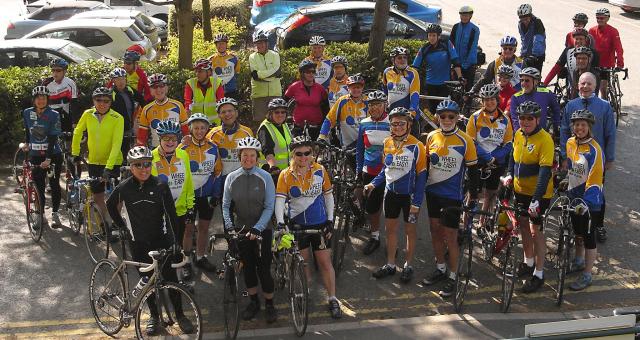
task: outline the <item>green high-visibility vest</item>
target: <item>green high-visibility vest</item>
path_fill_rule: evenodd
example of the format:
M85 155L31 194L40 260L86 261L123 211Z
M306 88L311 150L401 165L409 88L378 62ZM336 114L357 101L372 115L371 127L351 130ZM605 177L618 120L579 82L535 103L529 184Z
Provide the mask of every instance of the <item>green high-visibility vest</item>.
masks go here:
M187 84L191 87L193 95L193 100L189 109L191 113L202 113L206 115L211 123L215 123L218 127L220 124L220 120L216 108L216 99L215 95L219 87L222 86L222 81L216 77L209 77L209 81L212 86L208 87L204 96L202 92L197 86L197 78L191 78L187 80Z
M265 126L275 145L274 150L274 156L277 167L281 169L286 169L289 165L289 152L288 148L290 143L292 139L291 134L287 125L283 123L284 136L275 126L275 125L266 119L261 123L259 129Z

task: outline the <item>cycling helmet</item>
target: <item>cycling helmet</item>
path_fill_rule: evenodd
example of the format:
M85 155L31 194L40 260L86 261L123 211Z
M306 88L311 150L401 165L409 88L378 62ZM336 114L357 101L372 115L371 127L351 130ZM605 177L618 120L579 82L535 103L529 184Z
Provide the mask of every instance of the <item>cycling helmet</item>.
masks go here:
M336 56L332 58L330 62L332 67L336 64L342 64L345 68L348 66L348 62L346 57L342 56Z
M481 88L479 92L479 97L483 99L487 98L491 98L498 97L500 93L500 87L495 84L491 83L483 86Z
M458 113L460 112L460 108L458 104L454 101L449 98L446 98L439 103L436 109L436 113L438 114L441 112L446 111L450 111Z
M464 5L466 6L462 6L459 10L459 14L464 14L466 13L473 14L474 11L472 7L468 5Z
M388 98L384 91L378 90L374 90L376 91L369 92L367 96L367 101L369 102L376 101L385 102L389 99Z
M584 13L578 13L574 15L572 19L575 22L582 22L586 24L588 21L588 16Z
M68 63L65 59L59 58L58 58L51 60L51 61L49 65L50 68L57 67L59 67L66 70L67 69L69 64Z
M498 75L505 75L509 77L509 78L513 78L515 76L515 72L513 68L513 67L504 64L500 66L497 71Z
M505 35L500 41L500 46L517 46L517 38L509 35Z
M203 121L210 125L210 122L208 118L205 114L201 113L193 113L188 119L186 123L190 125L192 122L199 121Z
M533 67L526 67L519 73L520 77L524 76L528 76L538 80L541 79L541 75L538 69L537 69Z
M364 86L365 82L363 76L359 73L352 75L347 78L347 85L360 84Z
M122 68L117 67L119 68L114 68L110 73L110 78L112 79L122 77L126 77L127 75L126 71Z
M201 70L209 70L213 67L212 66L211 62L207 59L202 58L197 60L196 60L194 64L194 68L196 71Z
M309 45L312 46L317 45L321 46L325 46L326 44L325 38L321 36L312 36L309 41Z
M221 42L227 42L229 41L229 37L225 34L221 33L222 34L216 34L214 37L214 43Z
M388 116L389 120L390 120L395 117L401 117L405 118L409 121L410 121L414 120L409 110L403 107L397 107L393 109L392 109Z
M591 58L592 54L592 50L589 48L588 47L580 46L581 47L576 47L574 51L574 56L576 56L580 54L584 54Z
M540 117L541 113L541 109L540 105L535 102L531 101L526 101L517 106L516 110L516 114L519 115L531 115L536 117Z
M258 139L257 139L253 137L247 137L240 139L237 144L237 150L250 149L256 150L257 152L261 152L261 144Z
M268 104L268 110L274 110L279 108L283 108L288 109L288 105L287 101L281 98L275 98L271 100L270 100Z
M153 158L152 154L150 150L150 149L145 146L136 146L129 150L127 154L127 161L130 163L134 161L147 160L152 160Z
M32 97L35 97L39 95L44 95L48 97L50 94L46 86L37 86L32 89Z
M304 135L302 135L294 137L289 145L289 150L292 151L298 148L306 146L311 147L314 145L313 141L308 137Z
M159 136L170 135L175 135L179 137L181 134L181 129L180 124L174 121L170 120L164 120L158 123L157 129L156 127L156 131Z
M255 31L252 37L254 43L256 43L260 41L268 41L268 35L266 32L260 31Z
M390 51L389 55L391 58L395 58L396 56L403 55L409 55L409 51L407 48L401 47L395 47Z
M165 84L165 86L168 82L168 77L167 79L166 75L159 73L155 73L148 77L148 82L149 86L152 86L158 84Z
M111 98L112 94L112 90L106 87L99 87L95 89L92 94L92 98L95 98L101 96L106 96L110 98Z
M221 107L226 104L230 104L234 106L234 108L237 108L238 107L238 103L235 99L228 97L222 97L216 104L216 111L218 111L219 112Z
M303 73L304 70L309 69L313 69L315 70L317 66L316 63L310 60L306 59L303 59L298 66L298 69L300 73Z
M440 34L442 33L442 29L440 25L432 23L428 23L426 26L426 32L429 33L435 33Z
M127 61L132 62L138 62L140 59L141 54L135 51L131 51L127 50L129 51L125 51L123 58L123 59L126 63Z
M583 28L575 28L572 32L572 37L580 36L588 37L588 31Z
M595 15L596 13L596 17L601 16L611 17L610 16L610 11L606 8L599 8L601 9L597 9Z
M517 11L517 15L520 17L524 16L528 16L532 14L532 6L529 4L522 4L518 7Z
M595 122L595 117L593 113L586 109L582 109L575 111L572 113L570 118L571 122L573 122L577 120L586 120L592 126Z

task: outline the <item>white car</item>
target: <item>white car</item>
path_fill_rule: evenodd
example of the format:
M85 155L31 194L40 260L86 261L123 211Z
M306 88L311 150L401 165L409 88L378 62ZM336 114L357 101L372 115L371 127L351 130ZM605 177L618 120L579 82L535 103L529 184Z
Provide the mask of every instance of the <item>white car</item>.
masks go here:
M162 43L159 36L159 30L154 23L149 17L137 10L128 10L124 9L122 10L96 10L88 11L74 15L70 19L131 19L135 21L135 25L145 34L156 48Z
M632 12L639 12L640 10L640 0L609 0L609 3L616 6L621 8L624 11L629 13Z
M72 63L81 63L88 60L95 60L104 59L104 56L71 41L58 39L13 39L9 40L0 41L0 69L14 66L25 67L48 66L52 59L62 58Z
M169 10L172 5L169 4L165 5L157 5L139 0L99 0L110 7L116 9L126 9L137 10L148 16L163 20L164 22L168 22L168 16ZM60 0L38 0L27 5L27 11L32 12L45 5L48 3L53 3Z
M144 34L141 30L136 27L134 19L75 19L71 20L66 20L49 24L25 36L25 38L53 38L69 40L73 41L115 61L121 59L127 49L134 45L139 45L144 49L145 53L141 59L144 60L155 60L157 53L151 42Z

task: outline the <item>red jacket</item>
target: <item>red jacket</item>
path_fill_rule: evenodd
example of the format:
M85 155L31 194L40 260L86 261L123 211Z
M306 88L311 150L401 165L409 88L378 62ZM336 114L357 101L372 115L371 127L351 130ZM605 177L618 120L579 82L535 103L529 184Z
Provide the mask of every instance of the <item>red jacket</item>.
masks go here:
M500 91L499 96L499 100L498 107L504 112L510 111L509 110L511 97L517 92L509 82L508 85Z
M303 126L305 121L312 125L321 125L324 119L324 115L322 111L323 102L327 101L328 96L327 92L321 84L315 83L310 87L310 91L308 93L302 81L299 80L290 85L285 92L285 97L295 99L296 105L292 113L294 122L298 126Z
M622 68L624 67L623 50L618 30L607 24L602 27L597 26L597 25L589 29L589 33L594 37L595 43L595 51L599 54L600 60L599 66L605 68L612 68L615 66Z

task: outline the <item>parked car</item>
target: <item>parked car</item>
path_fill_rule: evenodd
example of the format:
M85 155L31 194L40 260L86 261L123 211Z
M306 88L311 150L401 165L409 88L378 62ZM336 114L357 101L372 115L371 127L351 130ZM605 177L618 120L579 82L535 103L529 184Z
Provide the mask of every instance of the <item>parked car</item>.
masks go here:
M168 16L170 5L156 5L151 3L138 0L101 0L104 4L114 9L128 9L137 10L150 17L158 18L166 22L168 21ZM27 10L30 12L34 11L48 3L53 3L61 0L38 0L27 5Z
M75 15L70 19L130 19L134 20L136 27L142 31L148 39L152 42L153 46L157 48L160 45L161 41L158 34L158 29L148 16L136 10L115 10L112 9L108 10L89 11Z
M298 8L294 13L278 22L268 20L258 25L255 29L269 33L271 45L281 48L297 47L307 45L310 37L316 35L321 35L328 41L343 41L364 42L368 41L373 21L375 3L364 1L346 1L344 2L318 5ZM393 8L389 12L389 19L387 23L387 39L426 39L427 34L425 29L426 23L420 20L412 18ZM444 33L443 38L448 37L448 33Z
M98 59L103 59L103 56L87 48L68 40L58 39L13 39L9 40L0 41L0 68L6 68L14 66L25 67L48 66L51 60L58 58L63 58L72 63L81 63L87 60Z
M250 25L255 26L266 20L284 16L287 17L298 8L305 6L324 4L347 1L349 0L326 0L322 1L304 0L253 0L253 5L251 9L251 14ZM422 2L414 0L390 0L391 6L397 10L406 14L413 18L432 23L441 23L442 19L442 8L435 6L426 4ZM374 0L368 0L374 2Z
M25 38L54 38L70 40L97 52L112 59L121 59L126 49L134 45L139 45L144 49L145 53L141 59L144 60L155 60L157 53L150 40L135 25L135 21L131 19L75 19L51 23L27 35Z
M609 3L616 6L621 8L623 11L628 13L635 12L640 12L640 0L609 0Z
M103 3L98 1L62 1L46 5L31 13L25 18L21 18L10 21L7 27L7 33L4 39L15 39L20 38L37 29L52 22L68 19L74 15L80 13L100 9L109 9L109 7Z

